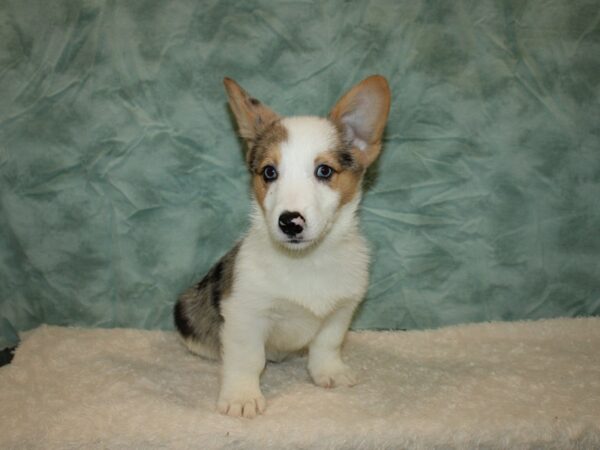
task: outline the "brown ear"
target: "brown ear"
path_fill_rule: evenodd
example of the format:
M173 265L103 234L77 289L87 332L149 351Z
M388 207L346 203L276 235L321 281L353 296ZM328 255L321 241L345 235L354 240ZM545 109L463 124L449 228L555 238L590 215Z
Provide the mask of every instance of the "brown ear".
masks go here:
M381 147L381 140L389 112L391 97L390 90L386 79L379 75L373 75L360 82L347 92L336 104L332 109L329 116L332 121L338 125L344 134L344 139L351 144L364 167L369 166L379 155Z
M252 97L240 86L232 79L225 77L224 82L228 97L230 106L238 124L240 136L247 141L254 141L259 134L270 124L279 119L278 115L258 100Z

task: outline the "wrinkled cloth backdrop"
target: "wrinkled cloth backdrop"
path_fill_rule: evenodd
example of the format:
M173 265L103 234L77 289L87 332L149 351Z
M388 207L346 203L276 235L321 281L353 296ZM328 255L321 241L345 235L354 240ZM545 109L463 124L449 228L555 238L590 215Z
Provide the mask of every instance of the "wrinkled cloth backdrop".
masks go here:
M222 88L222 76L230 76L281 114L325 114L342 92L370 73L381 73L389 79L394 96L382 158L369 174L361 218L373 251L372 277L367 299L353 323L354 328L425 328L465 322L600 314L600 15L597 1L355 1L273 2L265 0L219 1L4 0L0 4L0 335L4 344L15 340L15 333L44 323L110 327L171 328L171 307L178 293L193 282L235 242L248 225L249 200L248 177Z

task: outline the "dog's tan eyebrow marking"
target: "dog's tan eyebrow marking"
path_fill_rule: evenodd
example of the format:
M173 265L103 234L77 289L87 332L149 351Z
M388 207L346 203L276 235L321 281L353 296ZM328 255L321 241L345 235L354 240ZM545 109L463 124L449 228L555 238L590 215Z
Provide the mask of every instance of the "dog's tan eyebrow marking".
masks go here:
M249 142L249 147L247 153L247 165L252 173L257 173L261 168L262 163L266 158L266 156L272 147L276 146L287 140L288 136L286 128L277 120L271 124L251 142Z
M324 181L331 189L340 193L340 203L338 208L340 208L352 200L360 189L362 180L363 170L361 166L357 164L351 168L345 168L340 164L341 153L335 149L323 153L317 156L314 161L315 168L321 164L325 164L329 166L334 170L334 174L328 179Z

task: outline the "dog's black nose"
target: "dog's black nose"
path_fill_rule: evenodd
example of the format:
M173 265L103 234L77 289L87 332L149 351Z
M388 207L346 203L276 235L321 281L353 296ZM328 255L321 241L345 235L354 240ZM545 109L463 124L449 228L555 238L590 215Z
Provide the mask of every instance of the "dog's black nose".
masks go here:
M305 221L301 214L297 212L284 211L280 216L278 223L280 228L286 235L290 236L294 236L300 234L303 230L304 225Z

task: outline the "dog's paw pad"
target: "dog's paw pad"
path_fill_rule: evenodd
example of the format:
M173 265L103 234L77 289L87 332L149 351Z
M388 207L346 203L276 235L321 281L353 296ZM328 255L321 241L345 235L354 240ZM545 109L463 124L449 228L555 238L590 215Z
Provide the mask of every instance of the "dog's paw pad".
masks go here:
M242 417L251 419L264 412L266 408L266 402L264 398L260 393L256 395L248 396L233 396L225 398L220 398L218 402L217 407L219 413L233 417Z

